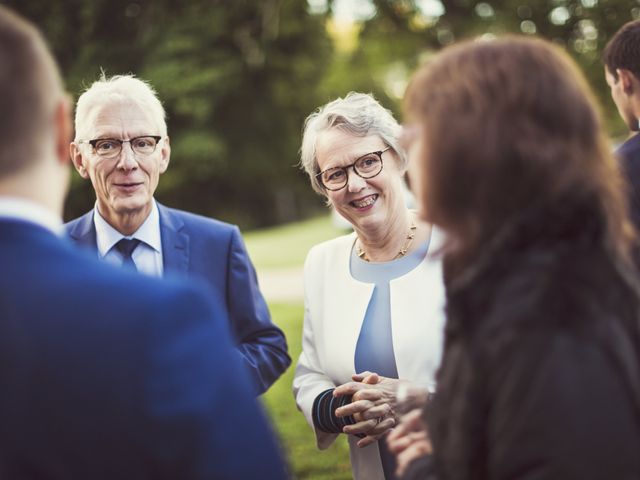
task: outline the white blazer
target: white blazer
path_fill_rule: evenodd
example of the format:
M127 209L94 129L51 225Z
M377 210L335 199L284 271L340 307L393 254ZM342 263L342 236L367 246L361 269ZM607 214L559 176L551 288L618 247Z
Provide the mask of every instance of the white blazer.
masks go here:
M325 450L338 436L314 429L311 412L314 400L323 391L350 381L355 371L355 348L374 285L355 280L350 273L350 255L357 235L353 233L317 245L310 250L304 266L305 312L302 345L302 351L297 364L293 384L293 389L297 405L315 431L318 447ZM399 378L412 381L435 391L435 373L441 358L445 315L444 311L445 297L440 259L434 253L441 247L443 235L434 228L428 254L420 265L405 275L390 281L392 339ZM356 447L357 437L349 435L351 463L355 479L384 480L377 443L361 448Z

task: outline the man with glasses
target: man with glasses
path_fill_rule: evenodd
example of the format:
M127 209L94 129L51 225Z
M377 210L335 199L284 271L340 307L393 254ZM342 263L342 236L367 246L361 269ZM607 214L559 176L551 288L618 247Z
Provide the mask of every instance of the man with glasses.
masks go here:
M188 276L205 282L212 296L219 298L226 306L239 352L247 369L251 373L257 394L263 393L286 369L290 363L285 339L281 330L272 323L266 304L258 288L255 272L237 227L211 219L163 206L153 199L160 175L168 168L171 151L163 107L152 88L145 82L132 76L116 76L97 80L77 101L75 122L76 136L70 147L71 157L79 174L92 182L97 198L95 209L66 225L69 235L76 242L96 250L101 258L155 276Z

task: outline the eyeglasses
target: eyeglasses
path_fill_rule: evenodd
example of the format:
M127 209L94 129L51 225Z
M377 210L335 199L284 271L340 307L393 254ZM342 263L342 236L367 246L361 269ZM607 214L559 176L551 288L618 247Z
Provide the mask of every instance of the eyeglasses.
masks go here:
M147 136L136 137L128 140L123 140L110 138L96 139L87 141L82 139L77 143L87 143L92 146L96 154L102 157L111 159L117 157L121 153L124 143L129 143L134 154L145 156L152 154L155 150L162 137L158 136Z
M333 167L319 173L315 176L325 189L332 191L336 191L345 187L348 182L348 169L353 168L354 172L362 178L367 179L375 177L382 171L383 167L382 154L392 147L387 147L384 150L368 153L360 157L352 164L341 167Z

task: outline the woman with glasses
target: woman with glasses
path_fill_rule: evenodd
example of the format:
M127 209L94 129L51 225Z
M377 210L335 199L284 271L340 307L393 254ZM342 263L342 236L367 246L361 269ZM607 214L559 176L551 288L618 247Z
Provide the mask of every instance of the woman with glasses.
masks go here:
M424 189L417 191L422 217L437 224L446 232L443 263L447 298L447 326L442 366L438 374L438 393L425 411L428 436L413 412L387 439L408 479L453 480L587 480L640 478L640 346L638 285L630 259L631 230L624 203L625 189L602 128L592 94L574 62L560 48L544 41L515 36L489 41L472 41L449 47L416 73L405 96L406 112L419 133L409 151ZM432 448L434 456L422 455Z
M294 392L298 406L315 432L319 449L327 448L340 433L348 434L354 478L372 480L393 479L394 459L379 439L396 424L396 391L400 383L410 383L425 392L434 390L434 375L440 359L443 324L443 289L440 263L434 255L440 241L438 233L406 207L403 179L407 166L407 156L399 144L400 127L391 114L369 95L351 93L322 107L308 117L305 123L301 152L301 164L308 174L313 188L326 198L327 202L353 226L353 233L315 246L309 253L305 265L305 313L302 351L294 377Z

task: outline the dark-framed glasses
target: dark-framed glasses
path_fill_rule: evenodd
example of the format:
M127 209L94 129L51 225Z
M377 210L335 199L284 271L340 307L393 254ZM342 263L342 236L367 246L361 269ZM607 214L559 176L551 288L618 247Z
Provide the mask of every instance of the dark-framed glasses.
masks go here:
M354 172L362 178L367 179L375 177L382 171L383 167L382 154L392 147L388 147L380 151L370 152L360 157L352 164L341 167L335 167L324 170L316 175L317 179L325 189L333 191L339 190L345 187L348 182L348 169L353 168Z
M121 153L124 143L129 143L134 154L142 156L146 156L153 153L162 137L158 136L147 135L135 137L127 140L109 138L105 138L89 140L81 140L77 143L87 143L91 145L97 155L106 158L115 158Z

